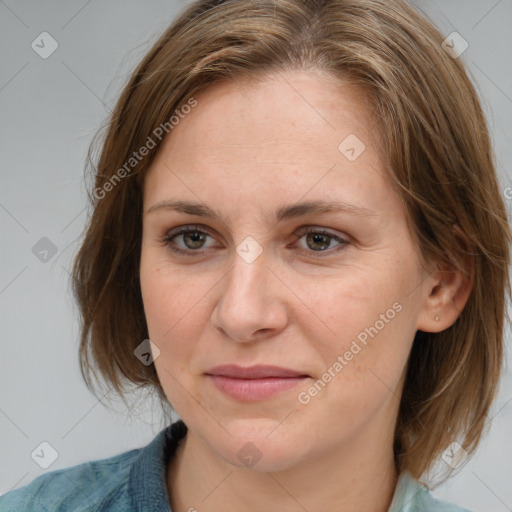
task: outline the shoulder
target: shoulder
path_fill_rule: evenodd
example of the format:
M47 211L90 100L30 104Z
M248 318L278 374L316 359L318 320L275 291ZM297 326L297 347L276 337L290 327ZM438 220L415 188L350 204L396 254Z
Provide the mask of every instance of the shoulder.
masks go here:
M130 450L109 458L100 459L43 474L24 487L14 490L0 497L0 512L91 512L143 512L147 510L171 512L165 479L167 462L173 455L179 442L186 434L187 428L183 422L179 420L160 431L147 446Z
M67 468L53 471L39 476L26 486L11 491L0 497L0 512L62 512L72 510L76 512L95 510L121 511L125 512L130 509L128 488L130 469L141 449L134 449L112 457L88 462Z
M472 512L472 511L449 502L436 499L432 496L428 490L425 490L425 492L421 493L417 502L416 509L411 509L415 511L430 512Z
M409 473L405 472L400 475L392 502L388 512L472 512L464 508L454 504L434 498L427 487L412 477Z

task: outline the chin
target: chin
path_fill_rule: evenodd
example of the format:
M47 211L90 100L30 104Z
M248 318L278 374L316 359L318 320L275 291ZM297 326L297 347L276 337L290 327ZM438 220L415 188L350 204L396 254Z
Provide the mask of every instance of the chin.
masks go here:
M230 451L227 453L222 453L224 460L233 466L240 469L245 469L257 472L277 472L286 470L296 465L300 459L296 451L296 446L276 446L268 441L264 442L260 441L255 443L248 441L240 444L241 448L233 450L232 446L225 448Z
M304 456L305 445L298 440L303 439L307 436L290 432L285 423L278 420L267 418L248 418L246 419L235 419L224 426L231 436L227 434L222 437L222 444L218 445L219 438L212 442L215 449L226 462L238 468L244 468L260 472L274 472L288 469L301 460Z

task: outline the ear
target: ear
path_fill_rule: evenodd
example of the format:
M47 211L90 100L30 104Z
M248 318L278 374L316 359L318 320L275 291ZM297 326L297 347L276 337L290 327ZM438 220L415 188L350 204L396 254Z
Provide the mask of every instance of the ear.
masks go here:
M461 262L464 270L460 270L454 265L445 263L436 265L437 269L426 281L425 293L422 307L418 319L417 329L426 332L440 332L453 325L465 306L472 290L474 281L474 265L472 255L468 251ZM454 230L465 241L464 245L468 248L467 239L459 226L454 225Z

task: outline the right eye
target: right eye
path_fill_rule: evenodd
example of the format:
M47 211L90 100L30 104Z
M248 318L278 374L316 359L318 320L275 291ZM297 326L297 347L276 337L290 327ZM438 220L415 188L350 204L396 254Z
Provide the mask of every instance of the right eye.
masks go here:
M212 238L209 233L195 226L182 226L166 233L164 237L159 241L171 251L182 254L201 253L198 249L203 249L206 238L208 237ZM176 239L181 240L182 244L181 246L177 245L174 241Z

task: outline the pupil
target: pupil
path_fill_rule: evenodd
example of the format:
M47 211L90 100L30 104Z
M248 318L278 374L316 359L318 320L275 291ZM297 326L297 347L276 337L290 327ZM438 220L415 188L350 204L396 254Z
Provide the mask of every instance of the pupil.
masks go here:
M193 248L197 248L198 247L193 244L199 242L199 243L202 241L203 235L197 232L194 232L186 234L185 239L188 237L188 238L192 239L192 246Z
M322 250L327 248L329 244L328 239L330 238L326 235L320 234L316 233L318 234L311 234L307 237L313 240L313 244L323 244L324 246Z

